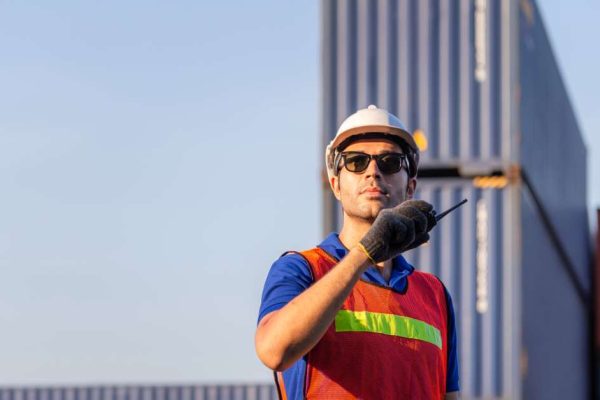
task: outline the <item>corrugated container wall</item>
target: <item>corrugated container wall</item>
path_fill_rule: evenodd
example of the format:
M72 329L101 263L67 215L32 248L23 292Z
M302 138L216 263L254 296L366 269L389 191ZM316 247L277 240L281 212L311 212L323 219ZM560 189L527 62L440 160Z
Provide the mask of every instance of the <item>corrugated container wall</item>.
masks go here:
M590 330L591 319L588 308L591 304L591 247L586 204L586 172L587 152L540 14L534 3L523 2L519 19L520 38L519 42L520 160L522 170L530 184L522 193L521 212L522 248L523 358L526 362L523 387L523 398L563 398L578 399L585 398L589 389L592 350ZM571 275L567 264L561 259L557 247L553 246L539 209L535 204L534 196L539 198L545 213L549 216L573 270Z
M520 162L538 194L543 200L544 206L552 216L554 224L561 227L559 234L562 241L569 244L567 250L576 267L577 276L587 292L590 288L590 252L588 220L585 204L587 193L587 151L574 113L544 28L543 22L537 8L533 6L520 14L519 68L520 116Z
M516 55L516 1L456 0L347 0L322 2L323 117L323 149L329 141L344 118L358 109L374 103L399 116L411 129L423 131L428 140L428 150L422 154L422 165L463 165L483 162L487 166L502 166L515 160L511 142L514 101L513 86ZM326 231L339 224L339 211L324 181L324 226Z
M370 104L376 104L400 116L406 124L414 129L422 129L428 137L429 149L422 156L423 163L434 161L510 160L510 131L505 120L510 105L501 101L509 96L510 64L500 62L509 58L514 10L513 2L477 1L482 6L476 7L473 1L430 0L418 1L405 0L355 1L323 1L324 131L331 137L342 120L351 113Z
M428 149L422 153L418 196L431 202L440 211L466 197L471 201L443 220L433 232L430 244L406 254L415 267L435 273L445 282L454 300L459 338L461 393L464 399L521 398L585 398L589 391L590 344L588 326L590 251L585 199L586 150L536 5L528 0L322 0L323 149L346 116L373 103L398 115L412 131L421 130L428 139ZM324 180L324 232L340 228L341 211ZM472 178L477 175L499 175L499 184L480 184ZM451 179L434 171L450 171Z
M111 386L105 385L61 387L8 387L0 388L0 400L274 400L278 398L274 385L211 385L151 386L117 385Z
M507 219L513 219L512 198L516 188L510 187L499 189L474 187L470 179L449 179L424 179L419 182L417 196L431 202L437 210L447 209L464 198L470 199L468 203L446 217L431 233L429 244L404 254L409 262L421 270L433 273L441 278L453 298L459 341L460 384L463 398L518 398L515 392L519 385L519 375L515 373L515 365L518 365L519 351L515 344L519 342L519 320L515 312L519 294L515 263L507 257L512 242L510 225L503 223Z

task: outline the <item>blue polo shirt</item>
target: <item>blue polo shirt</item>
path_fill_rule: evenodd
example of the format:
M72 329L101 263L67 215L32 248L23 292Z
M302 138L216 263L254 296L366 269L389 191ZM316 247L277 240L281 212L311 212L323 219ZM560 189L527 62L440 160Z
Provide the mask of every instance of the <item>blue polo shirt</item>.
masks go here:
M310 286L314 280L310 267L305 258L296 253L290 253L282 256L273 264L268 274L263 290L258 322L267 314L280 309ZM400 292L405 292L407 283L407 277L414 271L414 267L407 262L401 255L393 259L393 265L390 280L386 283L376 266L370 266L363 273L360 279ZM448 352L446 392L459 391L457 342L454 311L451 298L448 292L444 287L448 313ZM306 355L282 373L286 389L290 399L302 399L304 379L306 368ZM349 252L341 242L337 233L332 233L318 246L339 261Z

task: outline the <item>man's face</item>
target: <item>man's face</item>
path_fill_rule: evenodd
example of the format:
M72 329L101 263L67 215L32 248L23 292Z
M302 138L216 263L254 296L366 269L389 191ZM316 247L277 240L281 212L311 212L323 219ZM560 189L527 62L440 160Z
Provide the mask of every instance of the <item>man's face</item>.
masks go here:
M341 202L344 213L349 218L365 220L372 222L382 209L393 207L408 199L412 198L416 185L416 178L408 178L408 172L404 166L398 173L385 174L380 171L376 162L372 158L366 170L360 173L351 172L342 166L338 176L332 178L331 183L336 198ZM354 151L375 155L386 153L403 153L402 149L396 143L381 139L370 139L356 141L344 149L344 153Z

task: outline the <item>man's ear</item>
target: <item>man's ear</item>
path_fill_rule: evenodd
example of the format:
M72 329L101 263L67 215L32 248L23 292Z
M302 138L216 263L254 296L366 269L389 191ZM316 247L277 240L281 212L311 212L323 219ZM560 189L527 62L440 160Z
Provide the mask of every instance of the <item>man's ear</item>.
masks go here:
M330 179L330 186L336 199L339 200L341 199L340 195L339 176L340 175L336 176L332 176Z
M407 185L407 199L412 199L415 193L417 184L417 179L413 177L411 178L409 178Z

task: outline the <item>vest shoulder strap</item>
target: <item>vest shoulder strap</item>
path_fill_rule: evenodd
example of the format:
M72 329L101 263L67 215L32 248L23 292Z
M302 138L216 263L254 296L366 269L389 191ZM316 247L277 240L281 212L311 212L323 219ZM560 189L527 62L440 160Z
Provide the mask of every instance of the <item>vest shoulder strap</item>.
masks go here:
M321 248L315 246L315 248L303 251L298 254L302 255L306 259L310 267L315 281L320 279L336 265L339 262Z

